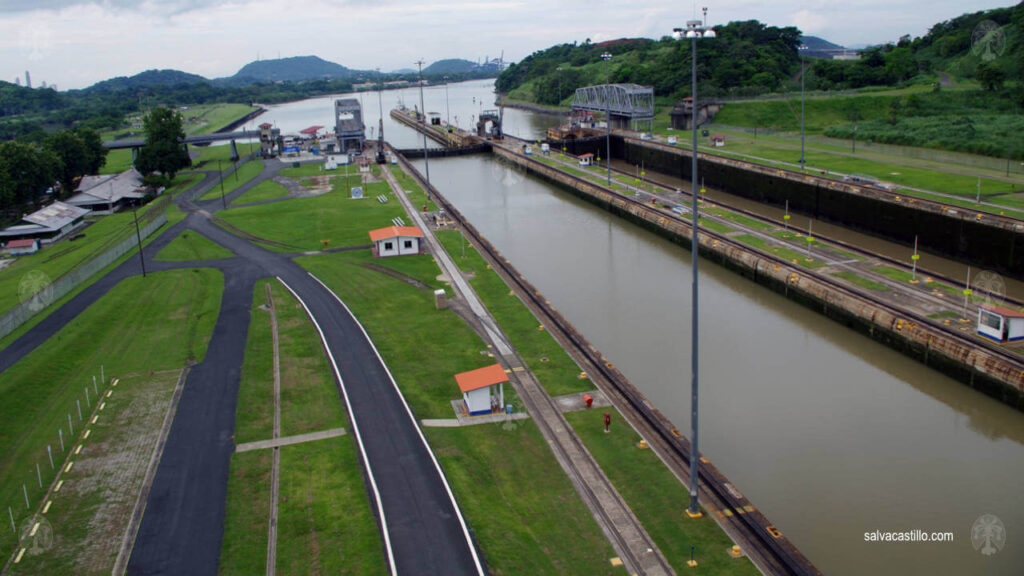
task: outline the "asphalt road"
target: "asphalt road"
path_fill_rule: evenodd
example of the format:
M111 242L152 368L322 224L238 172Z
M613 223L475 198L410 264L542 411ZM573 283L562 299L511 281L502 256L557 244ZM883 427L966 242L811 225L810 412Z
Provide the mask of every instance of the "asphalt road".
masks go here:
M476 561L484 562L470 536L463 529L455 506L413 419L359 325L325 288L286 255L270 252L215 226L205 212L220 209L220 200L197 204L184 197L179 203L189 214L185 220L166 230L144 250L151 271L196 267L216 267L226 275L221 308L205 358L191 370L153 484L129 563L128 575L216 575L221 545L229 465L234 446L234 417L255 281L267 277L281 277L303 301L320 327L348 393L354 438L362 441L369 467L363 461L364 473L371 468L382 506L374 512L384 515L396 574L479 574ZM130 259L62 306L0 353L0 373L36 348L124 278L139 273L138 260ZM198 232L235 253L237 257L218 261L165 263L151 258L185 228ZM234 192L228 202L272 175L281 164L274 162L251 182ZM214 183L207 179L189 197L199 197ZM371 506L377 501L368 487Z

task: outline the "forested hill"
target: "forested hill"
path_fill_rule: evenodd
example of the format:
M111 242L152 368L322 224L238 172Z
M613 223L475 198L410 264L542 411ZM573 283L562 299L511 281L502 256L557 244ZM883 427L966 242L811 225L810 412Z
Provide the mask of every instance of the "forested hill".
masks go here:
M643 39L623 39L599 43L563 44L536 52L503 72L496 81L498 90L519 99L555 105L559 100L559 81L563 99L568 98L576 88L605 82L605 67L600 54L611 52L610 73L612 83L632 83L654 86L656 95L677 97L689 92L691 41L673 39L667 36L659 40ZM698 65L699 89L702 94L733 96L757 94L776 90L797 70L799 63L797 50L801 33L794 27L779 28L752 21L742 21L716 27L717 39L698 42Z

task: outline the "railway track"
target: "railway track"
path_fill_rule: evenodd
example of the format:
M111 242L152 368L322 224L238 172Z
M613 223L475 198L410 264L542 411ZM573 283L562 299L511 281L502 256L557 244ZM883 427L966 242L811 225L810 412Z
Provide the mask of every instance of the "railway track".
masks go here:
M813 278L832 287L836 291L846 296L863 299L895 316L907 318L941 332L950 338L967 347L979 347L1007 362L1021 367L1024 373L1024 362L1019 355L1009 351L995 343L980 339L971 338L949 328L937 320L895 307L880 297L864 292L854 292L836 283L830 278L813 270L800 268L800 276ZM727 236L709 229L702 229L700 234L733 248L756 252L768 264L792 268L792 263L786 260L752 246L739 243ZM649 211L688 230L690 229L690 221L673 213L661 211L630 197L610 192L626 204L645 211ZM842 248L895 265L905 269L906 267L903 263L891 258L847 243L816 235ZM726 204L704 200L715 205L766 223L782 225L775 220L743 210L734 208ZM582 185L600 187L602 185L562 171L564 176ZM964 286L955 280L947 277L929 272L929 275L957 286ZM1024 303L1012 298L1005 298L1007 302L1021 307ZM525 158L541 167L550 167L532 158ZM514 149L503 146L507 152L516 153ZM526 142L513 137L505 137L518 142Z
M592 345L544 299L542 294L506 260L444 196L431 186L429 192L433 198L463 229L471 241L551 333L562 342L591 378L614 402L679 479L687 481L691 452L689 441ZM761 571L767 574L815 575L820 573L712 464L702 457L700 471L701 487L704 505ZM425 186L424 178L404 158L400 157L404 166ZM530 397L535 407L543 408L545 402ZM547 408L557 410L547 398Z

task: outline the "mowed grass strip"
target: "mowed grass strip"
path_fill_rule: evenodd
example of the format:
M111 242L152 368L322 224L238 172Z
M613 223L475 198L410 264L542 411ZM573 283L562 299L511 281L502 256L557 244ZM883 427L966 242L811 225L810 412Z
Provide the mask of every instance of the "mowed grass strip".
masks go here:
M278 321L281 370L281 436L288 436L320 431L347 426L347 419L341 396L318 334L301 305L280 282L274 281L270 284Z
M162 261L200 261L222 259L235 256L231 251L208 239L200 233L193 230L186 230L181 233L158 253L155 259Z
M233 454L231 458L223 535L218 571L219 576L245 576L265 574L271 497L272 450L258 450Z
M445 471L458 502L484 554L492 574L560 575L565 574L626 575L626 569L613 567L609 560L617 555L605 538L558 463L532 420L500 424L489 424L463 428L427 428L425 433Z
M261 238L282 243L294 248L272 246L269 248L278 251L305 250L320 250L322 240L329 240L329 247L370 245L369 230L391 226L393 217L407 218L400 204L391 194L386 182L381 181L364 186L364 199L352 199L347 189L307 198L296 198L270 204L237 207L219 214L223 220L238 228ZM386 194L391 200L383 205L375 197ZM359 186L358 179L352 178L352 186ZM335 186L344 180L334 179Z
M384 555L383 541L368 499L368 493L363 482L363 473L352 436L344 436L289 446L281 447L280 500L277 541L277 575L310 576L325 574L386 575L388 571Z
M26 484L30 503L38 504L43 492L37 485L35 464L48 464L46 445L59 452L58 430L63 428L66 447L70 442L67 417L71 413L77 434L83 425L77 418L76 400L82 401L83 415L86 408L83 386L91 386L93 376L99 377L101 364L107 377L181 368L189 360L202 361L220 306L224 278L217 270L175 270L126 279L73 320L61 331L22 360L0 375L0 504L6 502L14 508L16 522L26 514L21 485ZM15 542L10 531L0 531L0 554L10 554ZM54 475L43 476L44 487Z
M707 514L702 518L694 520L687 517L684 512L689 503L688 490L650 449L638 449L640 437L615 411L610 433L604 434L603 411L592 410L566 414L566 418L675 570L682 575L687 569L691 544L701 573L719 575L755 576L760 573L746 557L734 559L726 552L734 543Z
M473 273L470 284L516 348L522 358L550 395L555 396L591 390L593 386L589 380L579 379L580 369L547 330L540 330L541 323L517 296L510 294L510 288L494 270L488 269L486 262L473 246L466 244L466 258L462 258L462 244L461 233L457 231L439 231L437 236L458 266L465 271Z
M493 574L520 574L615 573L607 560L615 554L532 424L516 422L512 429L533 431L509 434L499 425L450 430L425 430L482 549ZM425 289L367 267L366 263L390 267L392 262L422 260L406 269L416 279L428 279L440 273L428 255L373 260L368 251L304 257L297 260L338 293L365 327L389 367L417 418L453 418L450 401L460 396L453 374L491 364L495 360L481 353L486 345L449 309L435 311L429 283ZM512 387L505 386L507 402Z
M277 545L278 574L385 574L383 547L365 486L353 436L347 436L281 448L279 517ZM269 284L278 319L282 382L282 436L349 426L344 407L317 333L299 303L275 278L256 283L236 418L235 444L273 438L273 354L271 320L267 305L266 288ZM272 449L236 453L232 457L219 575L247 575L265 572L271 489Z
M235 426L234 440L236 445L251 442L272 439L273 427L273 348L271 318L267 308L266 285L278 283L276 279L265 279L257 282L254 288L251 309L251 316L239 387Z
M271 200L283 197L289 195L289 190L280 184L272 180L268 180L258 184L248 191L234 200L233 204L243 204Z
M226 174L218 175L218 183L199 199L199 201L205 201L217 199L223 195L225 196L231 193L238 188L244 185L256 177L262 172L264 165L261 160L251 160L237 167L236 171L230 174ZM223 178L223 189L222 191L220 178ZM230 166L224 166L225 169Z

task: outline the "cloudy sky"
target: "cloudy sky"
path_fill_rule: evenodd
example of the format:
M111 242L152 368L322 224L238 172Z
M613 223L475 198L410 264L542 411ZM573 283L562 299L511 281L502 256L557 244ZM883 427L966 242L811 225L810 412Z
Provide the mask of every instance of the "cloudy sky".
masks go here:
M454 56L474 60L497 56L504 50L506 61L517 61L530 53L557 43L625 37L660 37L693 17L693 8L679 9L689 3L672 0L553 0L439 0L435 3L405 0L0 0L0 78L10 82L30 69L35 86L45 81L62 89L84 87L113 76L130 75L152 68L173 68L212 77L229 76L251 60L313 54L352 68L392 70L409 67L420 57L429 62ZM700 0L694 7L708 6L710 23L755 19L776 26L796 25L808 35L817 35L845 46L893 41L903 34L923 35L932 24L964 13L1015 4L1014 0Z

